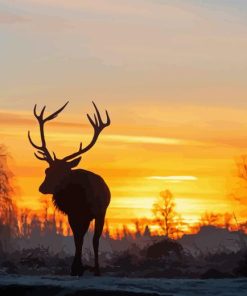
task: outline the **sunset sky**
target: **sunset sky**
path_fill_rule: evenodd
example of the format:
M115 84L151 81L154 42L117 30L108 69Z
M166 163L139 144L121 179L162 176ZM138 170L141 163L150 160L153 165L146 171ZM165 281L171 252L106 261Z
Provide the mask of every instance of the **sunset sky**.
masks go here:
M102 175L111 188L112 200L107 216L114 225L128 223L135 218L152 217L151 207L161 190L169 189L176 199L177 209L188 223L196 222L204 212L234 212L239 219L246 219L247 201L242 193L237 200L232 197L237 194L236 159L247 152L247 0L124 0L87 1L75 0L1 0L0 5L1 66L0 79L0 131L1 143L5 144L12 157L10 165L16 177L16 184L19 188L16 198L19 206L40 210L41 195L37 189L43 179L45 164L34 157L34 151L27 139L27 130L31 130L34 140L39 141L38 128L32 114L33 104L46 105L48 112L54 111L68 100L69 104L62 114L46 126L46 136L49 148L61 157L77 150L80 140L86 145L90 140L93 132L85 113L93 113L92 100L96 102L103 115L106 108L109 112L112 120L111 126L103 131L97 143L90 152L84 155L80 167L91 170Z

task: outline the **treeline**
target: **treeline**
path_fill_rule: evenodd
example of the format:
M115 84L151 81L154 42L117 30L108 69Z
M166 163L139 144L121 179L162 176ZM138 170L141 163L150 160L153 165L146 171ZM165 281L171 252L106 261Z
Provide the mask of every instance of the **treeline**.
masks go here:
M16 238L31 239L37 239L40 237L72 236L71 230L68 224L65 216L56 211L49 199L42 197L43 208L38 213L29 209L17 209L13 199L15 192L13 184L13 175L8 167L7 158L8 160L6 149L0 145L0 249L7 249L11 248L11 241ZM188 224L176 210L176 204L174 196L168 189L161 192L153 206L153 219L142 218L132 221L132 225L123 225L118 228L110 228L108 221L106 221L103 236L109 238L117 240L136 239L143 237L158 236L162 235L176 240L186 233L197 233L202 226L209 225L225 228L229 230L239 230L247 233L247 221L240 223L234 213L205 213L196 224L192 225ZM245 176L243 173L244 162L241 168L241 176ZM90 228L91 232L93 228L93 222Z

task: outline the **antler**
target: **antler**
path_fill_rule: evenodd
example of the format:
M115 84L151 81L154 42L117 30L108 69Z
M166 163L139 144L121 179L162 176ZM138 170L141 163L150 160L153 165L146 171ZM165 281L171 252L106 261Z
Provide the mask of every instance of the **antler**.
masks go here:
M82 148L82 143L80 143L79 149L77 152L67 156L62 159L66 161L67 161L72 159L86 152L92 148L96 142L98 138L99 135L104 128L110 125L111 121L107 110L105 111L106 113L106 121L105 123L103 122L99 111L95 103L93 102L92 102L96 112L96 114L94 114L94 120L88 113L87 116L89 121L92 126L93 126L94 130L94 134L92 139L89 145L84 148Z
M68 102L55 112L48 116L49 117L44 118L44 114L46 106L43 107L39 115L37 113L37 105L34 106L34 110L33 111L34 115L38 121L40 130L41 142L41 146L35 144L31 138L30 131L28 131L28 138L31 144L37 151L41 156L40 157L37 153L33 153L39 160L46 161L50 164L54 161L46 145L44 130L44 126L46 122L52 120L57 117L60 112L62 112L69 102ZM56 158L55 153L53 153L54 157L55 160Z

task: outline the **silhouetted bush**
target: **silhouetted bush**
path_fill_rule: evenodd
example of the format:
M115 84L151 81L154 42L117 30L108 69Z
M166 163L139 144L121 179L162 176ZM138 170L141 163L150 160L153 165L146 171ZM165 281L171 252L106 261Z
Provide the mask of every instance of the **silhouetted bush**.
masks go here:
M16 264L14 262L7 260L5 261L1 264L1 266L4 270L6 273L11 274L16 274L18 273L18 269Z
M204 279L215 279L232 278L233 276L233 275L229 273L223 272L213 268L209 269L201 275L201 278Z
M127 271L127 272L136 270L137 269L138 269L139 262L136 256L133 253L132 255L129 250L122 253L114 258L112 264L115 268L119 268L122 271Z
M162 241L155 243L147 248L146 253L147 258L160 258L166 256L168 256L174 254L178 257L181 257L183 250L182 246L177 242L173 240L167 239L162 240Z
M239 262L238 266L235 270L236 275L241 276L247 277L247 254L246 252L243 256L243 257Z

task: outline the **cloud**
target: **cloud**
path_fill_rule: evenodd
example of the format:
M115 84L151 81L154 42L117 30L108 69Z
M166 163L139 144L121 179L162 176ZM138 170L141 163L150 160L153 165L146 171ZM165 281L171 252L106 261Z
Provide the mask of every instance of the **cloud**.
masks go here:
M10 12L5 11L1 11L0 14L0 24L11 24L25 22L28 20L27 18Z
M1 111L0 109L0 125L3 126L3 125L10 126L30 126L37 125L38 127L38 124L34 117L29 115L32 114L32 111L28 112L9 112ZM77 128L88 127L88 124L82 123L81 122L77 123L64 121L55 121L57 120L50 122L49 125L51 125L59 127L66 127Z
M147 179L156 180L162 180L170 182L175 182L190 181L194 181L198 180L198 178L194 176L151 176L147 177Z
M184 141L179 139L171 138L154 137L138 136L118 135L105 135L104 140L108 141L112 141L128 143L132 143L149 144L154 144L173 145L179 145L183 144Z
M127 143L140 144L149 144L168 145L204 145L203 143L195 141L185 140L176 138L158 137L137 136L120 135L114 134L116 135L105 135L104 137L104 141L117 142Z
M16 4L11 6L10 5L2 6L0 3L0 24L7 25L12 24L16 24L18 28L19 24L32 22L32 27L28 23L28 27L25 28L36 32L45 30L50 33L50 32L56 30L58 34L58 32L63 31L64 28L70 28L70 27L63 17L55 14L49 15L48 11L38 10L38 6L34 10L31 6L20 5Z

